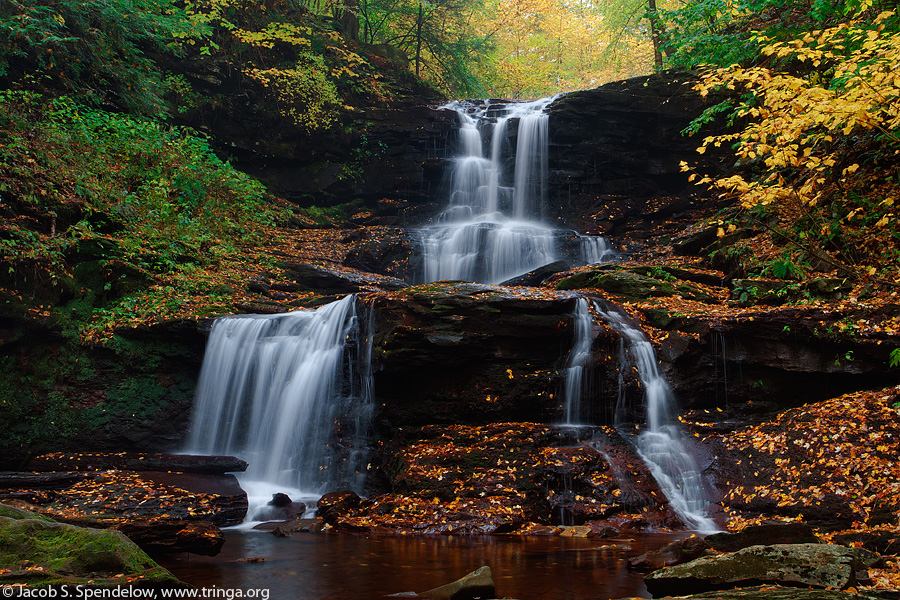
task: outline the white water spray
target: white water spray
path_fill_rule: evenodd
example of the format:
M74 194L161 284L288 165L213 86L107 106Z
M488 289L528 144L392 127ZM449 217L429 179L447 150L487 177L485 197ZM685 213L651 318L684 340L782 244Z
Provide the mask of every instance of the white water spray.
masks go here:
M371 352L371 333L360 333L354 295L312 311L298 311L277 315L253 315L219 318L213 325L197 389L189 445L192 452L237 455L250 463L241 480L251 499L251 519L254 501L268 501L274 491L286 492L295 500L313 501L327 491L350 488L361 494L364 478L365 440L372 409L370 375L368 364Z
M709 494L698 465L692 456L687 434L683 431L674 415L676 406L673 393L665 378L659 373L656 355L651 342L641 330L633 326L623 313L611 311L603 311L598 305L597 309L611 327L621 334L628 354L633 358L644 390L644 405L646 413L646 426L638 435L635 443L638 453L648 466L675 511L688 526L702 533L712 533L719 530L711 518L706 516L706 510L709 504ZM620 377L620 395L617 415L624 413L624 395ZM624 363L619 372L626 370Z

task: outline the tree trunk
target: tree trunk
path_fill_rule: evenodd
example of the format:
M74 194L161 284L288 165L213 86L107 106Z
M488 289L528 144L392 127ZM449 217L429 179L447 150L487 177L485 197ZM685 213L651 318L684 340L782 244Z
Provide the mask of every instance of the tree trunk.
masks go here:
M661 47L661 39L664 32L664 27L660 21L657 9L656 0L648 0L648 13L651 29L651 36L654 52L654 61L657 69L661 69L663 65L663 59Z
M359 30L359 0L344 0L344 10L340 20L340 26L342 31L347 38L358 42Z
M420 1L419 5L416 29L416 38L417 42L416 44L415 67L416 76L419 77L420 73L421 49L422 45L422 30L424 18L424 3Z

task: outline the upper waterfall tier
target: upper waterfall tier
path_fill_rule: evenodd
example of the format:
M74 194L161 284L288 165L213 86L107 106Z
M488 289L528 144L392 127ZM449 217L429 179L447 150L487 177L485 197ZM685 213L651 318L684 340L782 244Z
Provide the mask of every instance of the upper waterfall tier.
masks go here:
M499 108L456 101L441 107L456 112L459 120L458 150L451 176L448 203L434 225L424 228L421 233L423 272L423 281L460 280L498 283L560 259L564 254L575 255L574 262L597 262L609 258L608 246L553 227L548 221L547 192L549 141L549 117L545 110L555 98L544 98L530 102L513 102ZM510 133L511 123L517 123L514 148ZM565 252L566 244L574 248Z

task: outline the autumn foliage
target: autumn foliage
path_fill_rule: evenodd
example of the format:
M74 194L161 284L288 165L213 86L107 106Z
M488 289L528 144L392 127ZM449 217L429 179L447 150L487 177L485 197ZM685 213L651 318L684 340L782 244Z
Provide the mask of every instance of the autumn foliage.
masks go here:
M822 248L849 274L871 276L884 281L900 279L897 248L900 237L895 206L899 198L897 159L900 151L900 42L895 11L884 11L872 18L868 13L848 22L806 33L797 39L779 42L758 34L764 61L754 66L732 65L707 72L697 88L703 96L723 88L739 95L732 116L738 130L705 137L697 152L731 148L737 161L737 172L728 176L702 176L698 181L738 200L746 218L765 221L789 248Z

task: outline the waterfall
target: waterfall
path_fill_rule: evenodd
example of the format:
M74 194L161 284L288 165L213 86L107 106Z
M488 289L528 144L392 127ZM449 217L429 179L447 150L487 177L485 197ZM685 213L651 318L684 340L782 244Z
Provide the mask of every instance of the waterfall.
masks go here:
M453 102L442 107L456 111L459 121L459 155L454 159L448 205L434 224L421 230L423 281L460 280L499 283L559 259L564 232L545 223L546 213L549 143L549 116L545 110L554 97L530 102L513 102L506 105L492 124L488 114L497 112L496 107L484 106L477 108L469 103ZM605 254L589 236L578 236L579 262L586 264L608 259L609 253ZM512 177L505 169L510 159L507 138L510 120L519 120ZM489 147L489 157L484 156L485 146ZM490 144L482 136L489 136Z
M648 466L675 511L688 526L702 533L710 533L719 531L714 522L704 514L709 502L708 491L699 468L691 453L688 436L681 428L674 414L677 407L671 388L659 371L655 352L650 341L642 331L632 325L622 312L603 311L598 305L597 309L603 316L609 325L623 336L623 358L626 350L633 358L644 392L645 427L638 435L635 443L638 453ZM628 367L623 359L620 370L620 391L617 409L617 421L623 417L625 397L621 374Z
M579 235L577 238L581 255L585 264L596 264L606 262L611 260L615 257L615 252L604 237L598 236L593 236Z
M564 402L565 420L564 425L572 426L581 424L581 400L583 392L585 373L590 363L592 353L591 348L593 337L593 321L588 302L585 298L578 298L573 316L574 330L573 346L569 353L565 372L564 387Z
M362 320L367 327L361 327L353 295L311 311L302 310L276 315L250 315L218 318L213 324L198 384L189 441L191 452L236 455L248 461L250 467L240 478L253 503L253 482L264 482L261 499L268 500L272 491L280 491L307 499L316 499L324 492L347 488L362 493L366 439L372 408L369 360L371 355L371 318Z

